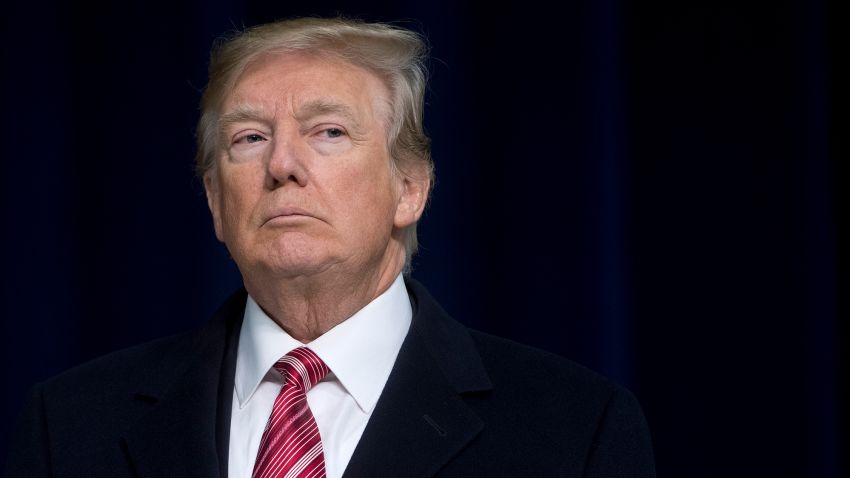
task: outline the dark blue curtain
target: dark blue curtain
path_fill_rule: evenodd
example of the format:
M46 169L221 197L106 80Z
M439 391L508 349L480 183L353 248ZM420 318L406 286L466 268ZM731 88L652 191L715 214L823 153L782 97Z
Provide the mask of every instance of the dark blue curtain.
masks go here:
M420 226L422 249L413 272L456 318L467 325L565 355L631 388L642 402L652 430L661 476L840 476L844 412L839 353L846 344L838 318L847 310L839 291L848 284L840 205L843 143L838 132L838 32L845 26L823 0L784 0L765 2L681 2L586 0L550 5L533 1L501 6L448 1L343 2L322 6L197 0L193 2L112 2L88 9L70 2L7 2L2 8L2 173L0 177L3 379L1 444L4 451L25 391L34 383L91 358L156 337L185 331L204 322L240 280L238 272L214 237L200 184L192 177L193 133L209 48L215 37L235 28L293 15L341 13L370 20L393 21L425 33L433 51L426 117L439 177L430 207Z

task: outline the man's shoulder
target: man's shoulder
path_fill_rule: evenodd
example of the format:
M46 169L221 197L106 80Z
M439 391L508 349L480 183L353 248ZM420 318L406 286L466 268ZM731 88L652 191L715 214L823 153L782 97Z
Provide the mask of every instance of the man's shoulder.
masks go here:
M516 463L525 463L526 453L536 457L542 474L580 474L584 476L654 476L649 430L640 405L634 395L623 386L571 360L543 350L468 328L492 387L487 393L467 396L466 400L486 425L486 430L479 438L482 447L489 450L489 456L501 456L500 465L484 472L499 476ZM511 458L521 450L514 463Z
M148 377L152 368L172 367L174 361L185 343L191 340L191 333L184 333L160 338L108 353L68 369L42 382L39 387L46 391L83 390L88 389L93 382L99 385L95 390L114 389L122 384L138 383L140 377Z
M605 405L614 395L621 394L632 400L632 395L627 389L604 376L570 359L541 349L473 329L468 329L489 376L495 388L520 388L516 393L531 396L538 396L538 392L545 392L544 395L561 403L565 400L581 402L586 405Z
M547 401L554 403L574 402L576 410L586 409L589 414L599 413L614 396L623 396L629 401L637 402L628 390L598 373L569 359L544 350L467 327L449 315L420 283L408 278L408 285L417 303L417 313L423 320L414 322L427 338L433 349L452 350L451 354L439 353L437 357L451 356L449 363L441 363L445 373L453 378L457 376L469 376L466 372L457 372L457 363L465 363L464 370L475 369L479 360L484 373L499 396L508 400L543 403ZM472 338L470 342L462 337Z
M141 422L147 411L146 403L151 403L145 392L149 390L165 389L179 377L182 361L180 351L191 338L190 334L163 338L110 353L67 370L33 386L24 402L18 433L19 449L15 453L25 462L31 451L42 445L53 449L53 462L69 464L78 459L84 464L98 450L106 450L108 442L114 442L121 435ZM114 455L104 461L116 461ZM30 467L32 463L16 466ZM50 435L43 433L49 427Z
M188 331L160 338L109 353L76 366L46 380L37 386L45 392L61 393L78 390L81 396L119 394L147 389L161 389L200 359L219 359L228 336L228 331L241 316L245 301L245 290L239 290L230 296L223 304L213 318ZM215 368L219 364L209 364Z
M71 476L117 476L114 471L126 469L127 449L118 448L117 443L135 443L135 449L144 455L165 457L158 465L167 468L179 462L159 453L151 454L150 449L174 447L181 437L196 437L202 444L187 447L205 453L215 446L213 438L217 424L217 405L224 361L229 358L233 331L238 329L244 307L244 291L231 297L213 318L200 327L180 335L174 335L113 352L70 369L32 387L23 407L14 451L10 452L12 476L35 476L30 470L49 466Z
M611 382L604 376L572 360L551 352L506 338L471 328L466 328L474 341L479 352L484 360L490 362L503 362L503 365L514 368L518 367L559 375L567 375L581 381L590 383L600 386L612 386Z

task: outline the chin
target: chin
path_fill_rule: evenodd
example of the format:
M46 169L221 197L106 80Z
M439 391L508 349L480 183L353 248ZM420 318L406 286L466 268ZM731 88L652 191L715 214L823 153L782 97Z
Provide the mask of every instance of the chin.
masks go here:
M276 277L293 277L317 274L329 268L336 262L332 254L328 253L327 249L312 241L278 241L272 246L267 247L262 257L257 258L256 265Z
M324 261L312 261L290 260L278 260L263 264L263 268L273 277L286 278L290 278L305 277L318 274L330 268L334 262Z

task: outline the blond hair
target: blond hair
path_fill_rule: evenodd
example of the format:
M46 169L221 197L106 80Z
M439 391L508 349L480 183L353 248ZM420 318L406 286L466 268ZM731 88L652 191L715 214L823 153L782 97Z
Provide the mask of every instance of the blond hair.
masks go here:
M234 88L239 77L251 63L264 54L273 53L301 52L338 58L376 74L386 85L390 93L390 115L387 134L388 149L394 174L406 175L424 165L432 185L434 185L434 169L430 151L430 140L423 128L424 97L427 75L425 64L427 49L422 38L415 32L392 25L340 18L297 18L255 26L218 41L211 53L208 75L209 79L201 100L201 113L196 132L197 145L196 172L202 178L215 168L219 150L218 121L224 101ZM403 232L402 241L406 254L405 269L409 270L410 259L418 247L415 222Z

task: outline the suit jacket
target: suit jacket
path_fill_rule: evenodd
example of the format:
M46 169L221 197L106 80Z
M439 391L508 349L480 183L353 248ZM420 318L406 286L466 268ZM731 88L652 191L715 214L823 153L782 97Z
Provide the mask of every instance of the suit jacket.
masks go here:
M449 317L417 281L406 281L414 306L414 319L382 395L346 469L344 477L468 477L473 476L654 477L654 465L648 429L638 403L628 391L570 361L548 353L468 329ZM112 354L71 370L34 387L27 402L6 468L6 477L224 477L227 473L230 414L238 337L247 294L242 290L230 298L207 325L195 333L165 339Z

